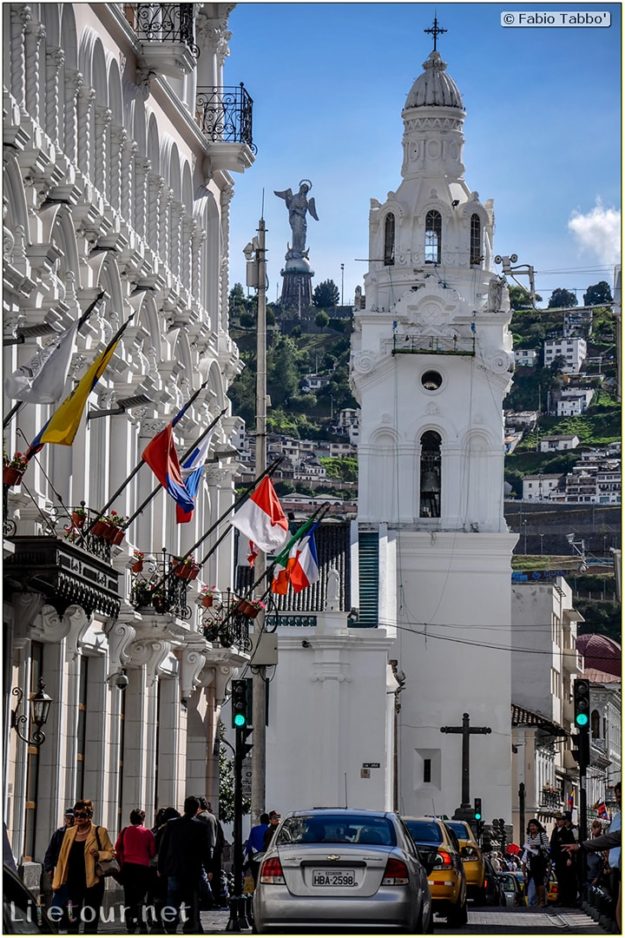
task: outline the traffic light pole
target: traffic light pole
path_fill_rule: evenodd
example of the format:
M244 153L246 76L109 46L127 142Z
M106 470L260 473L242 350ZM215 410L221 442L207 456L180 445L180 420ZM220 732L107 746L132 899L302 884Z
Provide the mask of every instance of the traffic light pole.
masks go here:
M239 932L250 927L245 914L243 892L243 848L242 829L243 807L242 778L242 766L245 748L244 741L247 732L245 728L235 728L234 785L234 814L233 837L233 864L234 886L233 894L230 899L230 916L225 930Z
M587 811L586 766L582 761L579 768L580 776L580 798L579 839L581 843L588 838L587 830Z

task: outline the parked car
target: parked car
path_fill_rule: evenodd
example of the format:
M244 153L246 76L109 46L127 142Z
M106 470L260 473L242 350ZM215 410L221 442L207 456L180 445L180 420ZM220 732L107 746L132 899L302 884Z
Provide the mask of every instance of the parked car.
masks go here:
M468 896L483 905L485 898L484 882L485 874L485 866L483 856L472 829L466 821L449 820L445 822L446 826L452 830L458 839L467 882Z
M497 873L505 907L516 907L526 905L524 890L515 873L511 871Z
M47 916L35 897L12 869L4 864L3 869L3 888L2 892L3 906L3 927L2 934L51 934L58 933L58 928Z
M433 926L433 909L427 874L409 834L396 813L345 809L314 809L292 812L283 819L262 862L253 901L255 930L261 934L275 928L322 928L337 927L396 929L419 933L430 932Z
M459 927L465 925L468 919L467 900L467 883L459 843L453 831L449 830L443 820L432 817L415 818L411 817L402 818L412 837L418 850L423 850L429 847L436 849L435 862L432 870L428 877L435 912L445 915L447 919L447 924L453 927Z

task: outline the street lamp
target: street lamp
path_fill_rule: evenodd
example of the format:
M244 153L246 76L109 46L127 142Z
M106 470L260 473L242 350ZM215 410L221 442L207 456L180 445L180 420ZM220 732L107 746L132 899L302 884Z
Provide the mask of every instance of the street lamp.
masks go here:
M15 710L11 712L11 726L16 732L19 738L28 744L38 747L45 741L45 735L41 729L47 721L52 700L44 691L45 686L43 679L39 678L39 691L30 698L30 721L36 728L32 734L32 739L30 739L20 731L20 727L26 727L29 717L27 713L18 714L25 694L20 687L14 687L11 694L17 697L18 701Z
M524 519L522 523L523 523L524 543L524 554L527 555L527 519Z
M340 267L341 269L341 306L343 306L344 302L344 263L341 263Z

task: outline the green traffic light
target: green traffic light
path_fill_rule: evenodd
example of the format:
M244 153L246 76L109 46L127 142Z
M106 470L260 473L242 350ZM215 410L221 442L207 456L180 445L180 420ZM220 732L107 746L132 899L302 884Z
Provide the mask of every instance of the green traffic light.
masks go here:
M244 714L239 713L235 715L233 720L235 727L240 728L244 727L246 724L246 718Z
M588 725L589 720L588 719L588 715L584 713L578 713L575 718L575 721L578 726L584 726Z
M480 819L481 821L482 817L481 813L477 813L477 811L474 815L474 819L479 821Z

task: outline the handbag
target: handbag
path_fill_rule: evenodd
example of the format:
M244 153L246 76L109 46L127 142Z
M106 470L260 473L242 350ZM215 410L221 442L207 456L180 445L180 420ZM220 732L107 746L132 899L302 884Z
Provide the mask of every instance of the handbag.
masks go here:
M103 860L97 859L95 865L95 872L98 877L105 878L110 876L114 877L117 881L121 882L121 868L116 858L113 858L109 860ZM102 849L98 832L99 829L96 825L96 839L99 851L103 850Z

